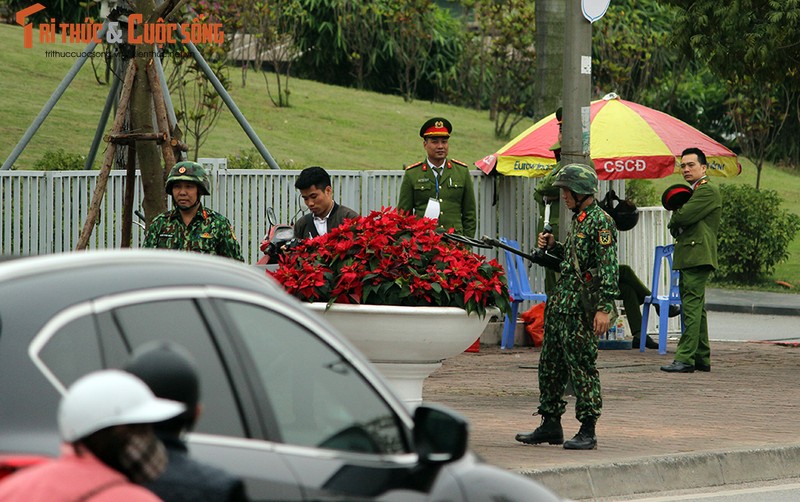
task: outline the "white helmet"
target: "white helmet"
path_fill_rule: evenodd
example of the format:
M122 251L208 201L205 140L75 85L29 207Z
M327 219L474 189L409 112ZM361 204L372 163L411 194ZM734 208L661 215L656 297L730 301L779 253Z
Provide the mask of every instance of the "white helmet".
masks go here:
M88 436L104 428L116 425L154 423L172 418L185 410L185 406L181 403L156 397L145 383L133 375L123 371L111 369L93 372L83 376L72 384L60 402L58 413L58 420L61 436L65 441L72 442Z

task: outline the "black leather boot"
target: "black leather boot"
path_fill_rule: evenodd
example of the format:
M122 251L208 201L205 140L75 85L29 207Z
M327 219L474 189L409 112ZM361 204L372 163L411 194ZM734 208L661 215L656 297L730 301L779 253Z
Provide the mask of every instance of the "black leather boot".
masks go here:
M515 436L516 441L528 444L536 444L547 443L553 445L559 445L564 443L563 431L560 417L547 415L542 414L542 422L540 426L532 432L528 433L520 433Z
M571 440L564 442L563 446L565 449L582 450L587 450L596 449L597 443L597 439L595 433L595 429L596 419L592 418L590 419L586 419L582 424L579 431Z

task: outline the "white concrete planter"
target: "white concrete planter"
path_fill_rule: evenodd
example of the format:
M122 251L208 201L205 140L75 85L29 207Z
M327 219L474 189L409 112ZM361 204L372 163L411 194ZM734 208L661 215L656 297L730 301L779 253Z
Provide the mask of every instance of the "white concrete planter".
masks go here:
M403 400L413 408L422 402L422 381L440 367L443 360L463 352L480 336L495 311L489 311L483 319L474 314L468 315L464 309L452 307L409 307L374 305L357 305L335 304L326 311L324 303L310 303L310 307L321 314L367 357L390 382Z

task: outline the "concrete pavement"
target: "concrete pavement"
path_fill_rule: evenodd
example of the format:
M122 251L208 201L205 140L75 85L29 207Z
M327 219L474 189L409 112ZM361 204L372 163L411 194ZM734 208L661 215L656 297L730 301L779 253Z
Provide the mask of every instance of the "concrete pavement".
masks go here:
M713 340L711 373L670 374L659 371L659 367L672 361L676 340L669 341L668 354L662 357L654 350L601 350L598 357L604 403L603 414L597 425L599 447L593 451L568 451L559 446L523 445L513 440L516 432L529 431L539 425L539 417L530 416L538 404L537 364L541 348L521 346L502 351L495 343L483 344L479 353L465 353L448 360L425 382L423 399L445 404L467 416L471 423L471 448L489 462L537 479L565 498L580 500L757 481L800 477L800 349L794 344L764 342L764 337L752 342ZM743 295L710 292L708 306L718 322L734 316L732 340L746 339L746 333L762 332L758 325L748 325L748 320L777 317L791 332L771 333L768 326L762 328L777 339L800 338L799 296L747 292ZM567 411L562 421L567 439L576 433L580 424L574 417L574 397L568 397ZM750 315L736 309L749 309Z

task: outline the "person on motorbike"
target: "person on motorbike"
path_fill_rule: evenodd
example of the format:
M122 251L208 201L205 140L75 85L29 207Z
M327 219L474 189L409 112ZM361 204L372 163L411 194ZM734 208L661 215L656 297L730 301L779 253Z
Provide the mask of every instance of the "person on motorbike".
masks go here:
M170 172L164 189L172 198L175 208L155 217L148 227L143 247L193 251L228 257L243 262L240 245L233 231L232 225L226 217L202 205L200 199L204 195L210 195L211 191L209 178L203 167L199 163L187 161L177 162Z
M350 208L340 205L334 201L330 175L320 166L311 166L302 170L295 183L295 187L299 190L302 198L310 213L303 216L295 223L294 230L295 238L300 239L311 238L323 235L342 224L347 219L358 217L358 213Z

